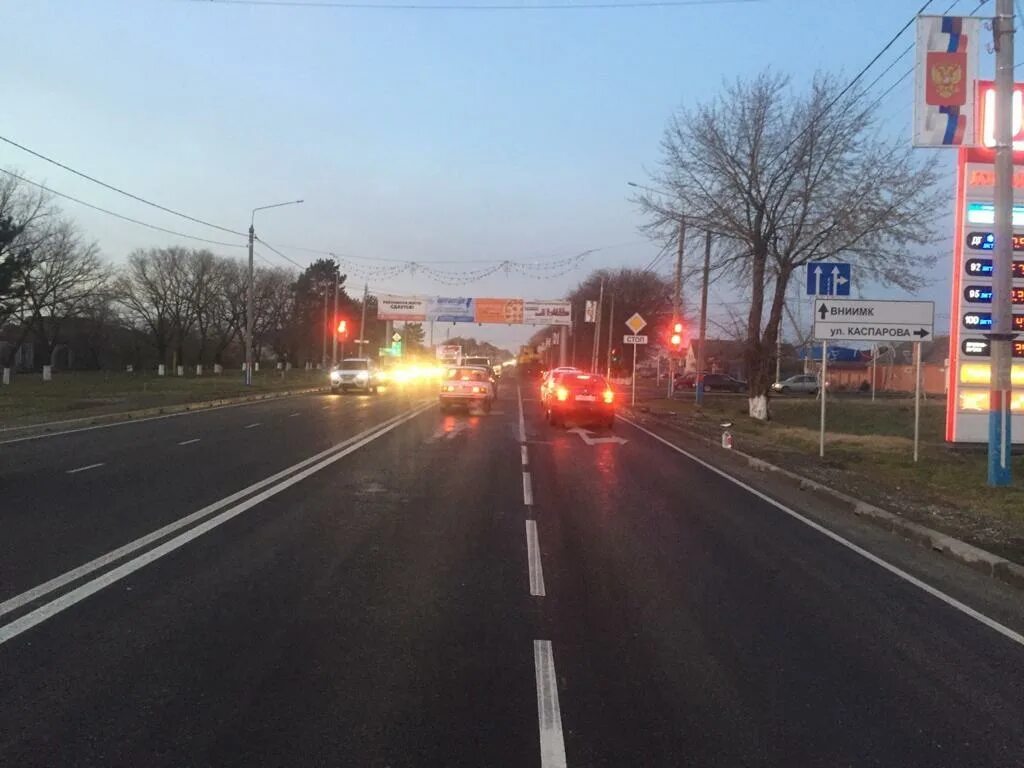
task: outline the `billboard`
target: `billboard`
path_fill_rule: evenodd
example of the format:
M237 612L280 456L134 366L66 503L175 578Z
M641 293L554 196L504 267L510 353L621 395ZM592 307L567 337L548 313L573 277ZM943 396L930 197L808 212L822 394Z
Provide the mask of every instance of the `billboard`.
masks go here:
M523 324L524 304L522 299L487 298L476 298L475 303L475 322L483 323Z
M378 298L378 320L397 320L413 322L432 321L458 323L547 325L571 326L571 302L562 300L527 300L519 298L426 297L406 297L388 295Z
M917 22L913 132L913 145L920 147L949 147L966 146L974 143L975 91L978 51L980 47L980 27L978 18L951 16L918 16Z
M993 91L992 81L977 82L978 146L958 150L954 234L946 431L946 440L958 443L984 443L988 441L991 367L992 363L988 338L992 324L992 288L994 236L994 154L986 137L991 137L991 100L986 94ZM1024 155L1015 152L1013 180L1013 292L1013 330L1020 333L1024 328L1024 257L1024 220ZM1024 348L1014 341L1011 373L1014 391L1011 401L1011 432L1014 444L1024 443L1024 394L1017 389L1024 384ZM1016 107L1024 88L1024 84L1016 84L1014 91L1014 149L1022 149L1021 118Z
M426 299L421 297L408 297L389 295L378 296L377 305L377 316L379 320L394 320L408 322L421 322L427 319L427 308Z
M524 301L523 308L523 323L529 325L562 325L567 326L571 325L571 305L569 301L553 300L534 300L532 301Z
M442 322L475 322L474 299L462 297L431 297L426 300L427 304L427 319Z

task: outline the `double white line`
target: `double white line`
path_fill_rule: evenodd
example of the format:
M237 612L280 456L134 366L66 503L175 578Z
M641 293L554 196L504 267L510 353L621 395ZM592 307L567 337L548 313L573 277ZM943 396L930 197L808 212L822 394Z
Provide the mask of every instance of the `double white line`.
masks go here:
M427 403L390 419L180 519L1 603L0 617L50 594L135 552L175 532L204 520L184 532L65 593L22 616L0 627L0 645L184 545L359 449L430 408L434 403Z

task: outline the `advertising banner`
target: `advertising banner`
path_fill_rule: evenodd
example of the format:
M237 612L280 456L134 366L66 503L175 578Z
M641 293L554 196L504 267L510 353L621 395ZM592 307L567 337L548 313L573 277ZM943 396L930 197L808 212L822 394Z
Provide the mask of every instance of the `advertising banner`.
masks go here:
M917 20L913 144L919 147L947 147L966 146L974 143L975 87L978 53L981 43L979 34L980 28L977 18L946 16L919 16Z
M475 298L475 317L477 323L523 324L523 299L488 298Z
M389 295L378 296L377 305L377 317L381 320L393 320L411 322L421 322L427 319L427 300L422 297L409 297Z
M475 302L474 298L458 297L430 297L427 301L427 319L441 322L466 323L476 322L475 317Z
M562 325L567 326L571 325L571 305L570 301L552 300L530 300L523 303L523 323L529 325Z

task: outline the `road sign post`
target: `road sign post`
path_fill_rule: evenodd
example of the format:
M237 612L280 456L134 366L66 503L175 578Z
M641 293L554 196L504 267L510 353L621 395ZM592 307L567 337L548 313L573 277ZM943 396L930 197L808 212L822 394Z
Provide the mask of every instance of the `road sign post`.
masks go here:
M637 345L648 344L648 337L645 335L637 335L635 334L623 336L623 343L633 345L633 360L631 382L632 395L631 396L631 404L635 406L636 400L636 377ZM629 324L636 318L640 315L634 315L626 324L631 328L638 323ZM639 328L642 328L647 324L640 318Z
M934 323L934 303L923 301L888 301L878 300L824 299L815 299L814 316L814 339L822 341L822 379L819 388L822 397L821 412L821 427L819 455L824 457L824 445L827 378L827 341L876 341L881 338L893 341L903 340L913 342L916 358L914 449L914 461L918 462L919 446L919 411L921 376L921 342L932 335ZM871 385L874 390L874 359Z

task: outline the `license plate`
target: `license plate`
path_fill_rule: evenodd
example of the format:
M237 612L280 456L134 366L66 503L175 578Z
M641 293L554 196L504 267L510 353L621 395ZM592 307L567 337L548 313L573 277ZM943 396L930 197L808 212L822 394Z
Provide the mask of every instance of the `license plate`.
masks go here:
M577 401L586 402L596 402L597 399L596 396L590 395L578 395L576 398Z

